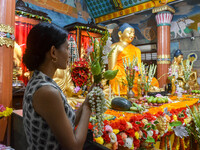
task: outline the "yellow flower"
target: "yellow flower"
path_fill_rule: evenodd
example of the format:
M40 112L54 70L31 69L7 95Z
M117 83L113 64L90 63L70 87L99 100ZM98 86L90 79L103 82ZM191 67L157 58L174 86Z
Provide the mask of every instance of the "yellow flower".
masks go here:
M95 138L96 142L102 145L103 145L104 141L105 140L101 137L97 137L99 138Z
M3 117L3 112L0 112L0 117Z
M113 133L117 135L119 133L119 129L113 129Z
M136 139L139 139L139 133L137 132L135 132L135 135Z
M174 121L177 121L177 117L178 116L174 115L173 116Z
M131 145L133 146L129 149L133 150L134 148L134 144Z
M0 112L0 117L6 117L12 114L13 110L14 109L6 107L6 110L2 112Z
M148 120L147 119L143 119L142 121L145 125L148 124Z
M174 130L170 127L172 126L168 126L168 131L172 131Z
M127 126L128 124L127 129L127 130L132 128L133 127L131 123L129 122L127 122Z
M104 143L104 146L108 148L108 149L112 149L113 145L112 147L112 143Z
M191 116L188 116L185 120L184 118L184 123L187 124L192 121L190 120L192 119Z

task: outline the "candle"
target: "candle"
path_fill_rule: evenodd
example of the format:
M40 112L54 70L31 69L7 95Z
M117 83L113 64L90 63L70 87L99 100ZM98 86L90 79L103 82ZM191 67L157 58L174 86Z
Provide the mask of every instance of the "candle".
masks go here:
M118 82L118 93L120 97L120 84Z
M109 84L109 98L111 101L111 84Z

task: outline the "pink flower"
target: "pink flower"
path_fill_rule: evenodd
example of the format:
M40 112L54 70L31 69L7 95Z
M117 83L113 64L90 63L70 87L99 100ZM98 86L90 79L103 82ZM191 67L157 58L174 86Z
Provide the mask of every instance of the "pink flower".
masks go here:
M110 125L106 125L105 127L105 131L109 132L113 132L113 130L111 126Z
M76 88L74 90L75 93L78 93L80 89L79 85L78 87L77 85Z
M138 66L135 66L134 69L135 71L139 71L139 70Z
M160 94L156 94L156 97L162 97L162 95Z
M0 105L0 112L2 112L6 110L5 108L1 103Z

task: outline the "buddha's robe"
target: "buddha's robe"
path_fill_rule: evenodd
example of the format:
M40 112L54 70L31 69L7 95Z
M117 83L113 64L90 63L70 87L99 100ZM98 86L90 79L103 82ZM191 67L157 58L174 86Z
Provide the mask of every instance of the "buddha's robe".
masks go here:
M131 62L133 59L133 57L137 57L138 59L138 66L141 66L141 53L140 49L136 47L131 44L128 45L128 46L123 49L123 51L121 51L117 57L117 61L115 66L114 66L113 70L119 70L116 76L113 80L110 80L111 87L114 94L118 95L120 91L120 95L126 95L127 93L127 85L126 75L123 63L123 59L130 59ZM133 87L133 89L132 89L136 96L138 95L137 82L138 77L138 73L136 73L135 76ZM151 85L159 87L159 85L158 81L154 78L153 77L151 84ZM120 90L119 89L120 87Z

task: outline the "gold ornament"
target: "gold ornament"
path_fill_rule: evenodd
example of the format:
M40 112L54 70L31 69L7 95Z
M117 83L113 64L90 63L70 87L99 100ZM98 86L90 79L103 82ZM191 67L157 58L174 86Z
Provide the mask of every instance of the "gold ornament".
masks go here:
M12 27L8 25L0 24L0 32L5 32L9 33L14 34L14 27Z
M157 64L170 64L172 62L168 61L157 61Z
M10 47L14 47L14 41L12 39L4 37L0 37L0 46L6 45L7 47L12 46Z
M7 47L12 46L10 47L14 47L14 40L10 38L4 37L0 37L0 46L6 45ZM12 27L8 25L0 24L0 32L12 34L14 34L14 27Z
M156 57L161 59L164 58L162 59L169 58L170 58L170 55L159 55Z

